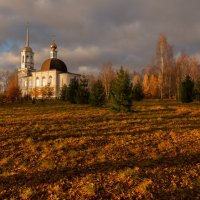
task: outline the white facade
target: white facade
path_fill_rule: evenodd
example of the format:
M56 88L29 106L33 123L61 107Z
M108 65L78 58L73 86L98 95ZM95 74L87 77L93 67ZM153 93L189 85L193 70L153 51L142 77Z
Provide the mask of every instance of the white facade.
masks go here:
M69 85L71 80L75 78L79 80L80 76L79 74L75 74L71 73L68 72L65 63L58 59L57 58L57 46L54 41L50 46L50 59L47 59L42 65L40 70L36 71L34 68L34 54L32 50L29 46L29 33L27 28L26 47L22 50L21 55L21 65L18 70L18 80L19 86L22 92L22 96L29 95L33 98L39 98L43 97L44 91L47 90L51 90L51 97L56 98L60 96L60 92L64 84L65 85Z

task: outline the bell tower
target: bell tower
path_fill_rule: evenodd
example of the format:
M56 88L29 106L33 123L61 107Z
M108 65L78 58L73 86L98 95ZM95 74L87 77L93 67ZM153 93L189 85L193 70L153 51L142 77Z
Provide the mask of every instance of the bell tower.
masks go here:
M33 52L31 47L29 45L29 28L27 25L26 40L26 45L21 52L21 65L18 70L18 74L19 78L22 77L26 76L30 76L32 71L36 71L34 69L34 52Z
M19 68L18 69L18 84L19 86L22 91L22 95L24 95L28 94L29 88L29 82L31 82L29 78L35 70L34 67L34 53L32 49L29 45L29 26L27 26L26 37L26 44L24 48L22 49L21 54L21 64Z
M21 68L25 69L23 68L25 68L29 70L35 69L34 68L34 52L33 52L31 47L29 45L29 27L27 27L26 40L26 45L23 49L21 53Z

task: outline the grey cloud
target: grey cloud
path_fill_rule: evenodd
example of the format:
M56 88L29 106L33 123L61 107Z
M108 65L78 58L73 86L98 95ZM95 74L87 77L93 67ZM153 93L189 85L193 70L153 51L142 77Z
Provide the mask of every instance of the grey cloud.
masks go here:
M30 37L31 46L36 53L35 59L37 68L48 56L48 48L54 34L59 48L59 55L73 70L78 71L94 68L94 71L107 61L111 61L117 66L124 65L128 67L132 70L140 70L151 61L154 55L157 40L160 33L165 33L169 41L174 47L175 54L182 50L192 54L199 54L200 44L200 27L199 23L200 15L199 9L200 3L198 0L185 1L187 0L158 0L125 0L121 1L111 0L34 0L0 0L0 19L2 23L0 25L0 59L4 64L14 68L20 64L12 56L12 62L2 61L3 55L7 60L9 55L20 55L20 51L25 44L26 21L30 22Z

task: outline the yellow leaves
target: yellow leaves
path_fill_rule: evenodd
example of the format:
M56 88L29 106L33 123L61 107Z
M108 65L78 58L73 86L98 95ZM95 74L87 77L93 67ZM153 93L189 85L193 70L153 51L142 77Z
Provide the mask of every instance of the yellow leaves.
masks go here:
M32 195L33 194L33 190L29 187L25 188L20 192L20 195L19 195L22 200L26 200L30 198Z
M149 191L148 192L148 187L152 185L153 183L154 182L150 179L145 179L141 182L140 183L140 184L136 186L135 191L136 192L138 196L143 197L148 195Z

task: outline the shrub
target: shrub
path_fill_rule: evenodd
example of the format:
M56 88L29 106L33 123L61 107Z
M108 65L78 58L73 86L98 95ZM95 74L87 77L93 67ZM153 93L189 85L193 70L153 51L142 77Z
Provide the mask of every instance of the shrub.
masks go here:
M21 91L18 86L12 86L10 87L9 87L5 94L6 95L6 99L9 101L14 102L19 101L21 98Z
M199 101L200 101L200 77L196 82L194 88L195 99Z

